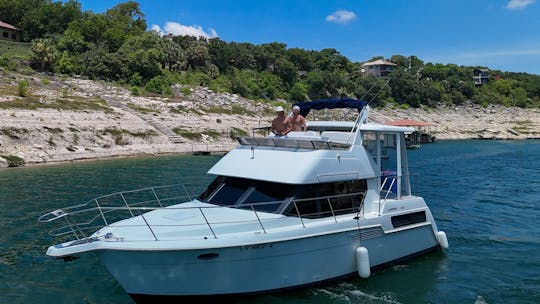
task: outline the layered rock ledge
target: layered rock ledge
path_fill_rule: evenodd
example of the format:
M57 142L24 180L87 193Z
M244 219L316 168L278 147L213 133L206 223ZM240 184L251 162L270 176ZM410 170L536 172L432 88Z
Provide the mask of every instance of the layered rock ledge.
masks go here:
M236 145L235 136L253 135L253 128L268 126L274 115L271 104L249 100L230 93L215 93L203 87L193 88L178 85L174 86L174 97L148 96L134 96L128 88L84 79L61 79L51 76L22 76L3 79L0 83L0 156L0 167L10 165L13 157L23 160L26 164L47 163L148 154L189 153L200 151L226 152ZM398 109L389 107L372 109L370 120L381 123L399 119L409 119L423 121L433 125L427 129L439 140L488 138L507 139L540 138L540 109L509 108L500 106L489 106L485 108L470 103L462 106L422 109ZM17 95L17 84L24 77L30 84L25 98Z

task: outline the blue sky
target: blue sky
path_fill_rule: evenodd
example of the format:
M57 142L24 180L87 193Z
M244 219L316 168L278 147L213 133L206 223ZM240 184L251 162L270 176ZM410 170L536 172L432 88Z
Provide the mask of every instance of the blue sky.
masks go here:
M139 0L140 5L145 15L149 28L155 28L165 33L201 35L220 38L225 41L248 42L255 44L274 42L285 42L289 48L296 47L312 50L334 48L353 61L365 61L375 56L390 57L395 54L407 56L415 55L425 62L474 66L478 65L505 71L524 72L540 75L540 0L358 0L354 1L338 0L279 0L267 1L245 0L183 0L179 1ZM124 1L80 0L82 9L100 13Z

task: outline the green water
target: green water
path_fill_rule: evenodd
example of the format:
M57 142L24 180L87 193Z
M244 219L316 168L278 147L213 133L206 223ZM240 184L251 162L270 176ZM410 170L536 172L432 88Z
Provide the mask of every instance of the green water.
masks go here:
M446 231L451 247L444 253L431 254L397 266L374 273L370 279L351 279L324 286L240 300L241 303L534 303L540 303L540 141L455 141L425 145L419 150L411 151L409 157L411 172L419 175L415 184L416 193L424 196L438 222L439 228ZM83 202L97 195L149 186L185 182L192 193L199 193L211 179L205 172L218 160L219 156L165 156L111 160L0 170L0 252L0 303L132 303L131 299L108 273L93 253L70 263L46 257L45 250L55 240L46 234L51 226L37 223L36 218L44 212L75 203Z

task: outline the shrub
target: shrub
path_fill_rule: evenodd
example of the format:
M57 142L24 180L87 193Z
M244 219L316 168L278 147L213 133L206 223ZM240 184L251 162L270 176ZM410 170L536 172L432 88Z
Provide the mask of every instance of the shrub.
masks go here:
M229 133L229 137L233 139L235 139L238 137L248 136L249 135L247 131L238 128L232 127L232 128Z
M188 87L184 87L179 91L185 96L190 96L191 94L191 89Z
M0 155L0 157L4 158L8 163L8 167L15 167L24 166L25 164L25 160L17 156L13 155Z
M145 88L146 91L157 94L164 95L171 95L172 93L171 86L171 82L167 77L161 76L156 76L146 83Z
M202 134L181 129L177 128L174 128L173 131L177 134L187 139L192 140L198 140L202 139Z
M20 81L19 80L18 87L18 96L23 97L29 96L28 95L28 81L24 80Z
M8 67L9 59L7 56L0 56L0 66L4 67Z
M140 87L133 85L135 86L131 86L131 94L135 96L137 96L141 95L142 91Z

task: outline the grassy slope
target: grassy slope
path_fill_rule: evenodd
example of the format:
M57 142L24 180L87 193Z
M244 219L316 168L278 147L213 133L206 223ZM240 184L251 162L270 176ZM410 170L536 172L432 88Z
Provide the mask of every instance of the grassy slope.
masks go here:
M21 59L25 59L29 58L31 53L30 51L31 43L21 43L8 41L0 40L0 57L15 58Z

